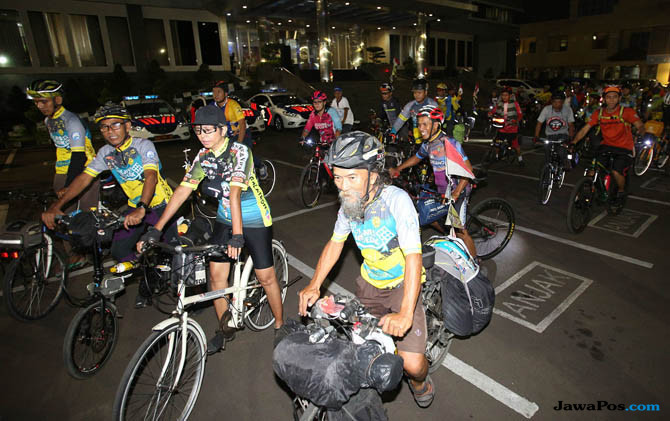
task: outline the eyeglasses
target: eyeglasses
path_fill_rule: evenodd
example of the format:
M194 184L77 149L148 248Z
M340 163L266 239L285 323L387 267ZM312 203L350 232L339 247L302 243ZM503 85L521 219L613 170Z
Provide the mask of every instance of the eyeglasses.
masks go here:
M219 127L211 126L206 127L200 126L194 126L194 131L196 135L205 134L211 134L215 132L218 128Z
M108 125L102 124L99 127L101 132L106 132L111 130L118 131L123 123L121 122L115 122Z

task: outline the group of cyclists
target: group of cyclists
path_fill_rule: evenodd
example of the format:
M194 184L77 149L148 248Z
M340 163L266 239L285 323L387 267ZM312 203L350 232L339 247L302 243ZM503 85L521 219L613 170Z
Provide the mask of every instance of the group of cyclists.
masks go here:
M450 175L447 162L456 159L470 174L474 170L460 143L450 134L461 100L454 87L438 84L438 97L428 97L428 81L419 78L411 83L413 99L404 106L394 97L392 84L384 83L379 87L381 98L378 116L388 124L392 138L411 120L409 137L416 144L411 156L394 168L384 168L384 146L378 138L362 131L342 132L342 122L323 91L315 91L311 98L314 109L301 136L318 130L321 143L329 144L326 162L332 169L341 204L330 240L322 250L313 278L299 293L299 314L304 315L320 296L320 287L341 256L345 239L352 234L363 257L360 276L356 281L356 296L380 322L384 332L395 337L411 391L420 408L431 405L435 392L424 353L426 346L426 318L420 298L421 284L425 279L421 258L420 226L414 202L407 192L391 184L391 179L427 158L433 169L435 184L444 201L451 201L464 225L472 177ZM109 169L129 199L123 228L115 234L111 255L118 262L133 261L145 242L159 241L183 203L198 188L219 201L216 220L210 242L227 247L227 257L209 262L211 290L226 288L231 265L245 246L254 261L255 273L266 292L277 330L285 320L272 254L272 218L270 208L260 188L253 163L252 142L239 104L228 96L224 82L213 86L214 103L198 109L191 124L202 147L180 184L173 192L161 174L162 163L151 140L131 137L131 116L121 104L107 103L98 109L93 118L107 144L94 152L90 134L77 116L65 109L62 84L52 80L38 80L27 87L27 93L45 117L45 124L58 151L53 186L59 198L41 217L49 229L55 226L57 216L74 208L87 209L96 205L98 189L92 187L98 174ZM602 127L602 149L615 153L614 178L623 193L626 169L631 163L633 147L632 126L641 134L645 129L635 109L621 105L626 96L620 88L614 86L603 89L606 106L592 116L575 136L574 117L562 92L555 93L538 118L535 133L537 138L544 123L546 136L562 136L573 145L581 140L593 125ZM523 113L508 89L502 92L491 112L506 121L499 133L518 151L518 132ZM207 347L209 355L220 351L236 332L229 325L228 302L224 298L213 301L219 326ZM455 233L464 241L472 255L476 256L475 244L463 227ZM148 296L139 289L136 307L146 306ZM444 232L444 223L435 227Z

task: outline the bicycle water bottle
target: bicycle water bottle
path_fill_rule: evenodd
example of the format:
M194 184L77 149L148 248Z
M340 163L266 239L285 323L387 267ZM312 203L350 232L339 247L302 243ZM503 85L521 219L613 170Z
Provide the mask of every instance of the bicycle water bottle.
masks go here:
M122 262L115 265L110 268L110 272L113 273L122 273L127 271L135 267L137 265L133 262L129 261L125 262Z
M610 186L611 177L608 173L606 176L605 174L604 181L605 191L608 192L609 192L609 184Z

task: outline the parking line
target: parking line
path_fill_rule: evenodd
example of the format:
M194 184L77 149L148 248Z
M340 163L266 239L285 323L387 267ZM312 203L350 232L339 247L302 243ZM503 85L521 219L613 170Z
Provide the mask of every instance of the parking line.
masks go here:
M302 165L302 166L288 162L274 159L272 159L271 162L280 164L291 167L299 169L303 169L305 166L306 165Z
M648 198L634 195L628 195L628 199L632 199L666 206L670 206L670 202L662 201ZM525 175L512 173L496 170L488 170L488 172L511 176L539 181L538 177L529 176ZM570 187L574 187L574 184L566 183L562 185ZM479 165L477 168L481 168Z
M526 418L530 418L539 410L539 406L509 389L473 367L460 360L451 354L448 353L442 365L451 371L511 409L522 415ZM314 269L310 267L292 255L287 253L289 264L308 277L312 278L314 274ZM326 287L332 292L353 296L353 294L332 280Z
M14 159L17 152L17 149L12 149L10 153L6 159L3 166L4 166L4 170L3 168L2 172L8 172L9 170L9 165L11 165L12 164Z
M304 209L296 211L274 218L272 218L274 222L278 222L282 220L288 219L302 214L318 210L324 208L332 206L338 203L337 199L336 201L329 202L316 206L312 208Z

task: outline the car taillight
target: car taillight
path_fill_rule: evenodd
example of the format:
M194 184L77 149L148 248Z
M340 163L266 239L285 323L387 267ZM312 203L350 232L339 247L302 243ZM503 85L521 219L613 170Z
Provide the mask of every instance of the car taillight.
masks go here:
M3 258L9 258L9 253L5 251L1 252L0 253L0 257Z
M18 259L19 257L19 253L18 251L14 251L10 253L10 257L13 259Z

